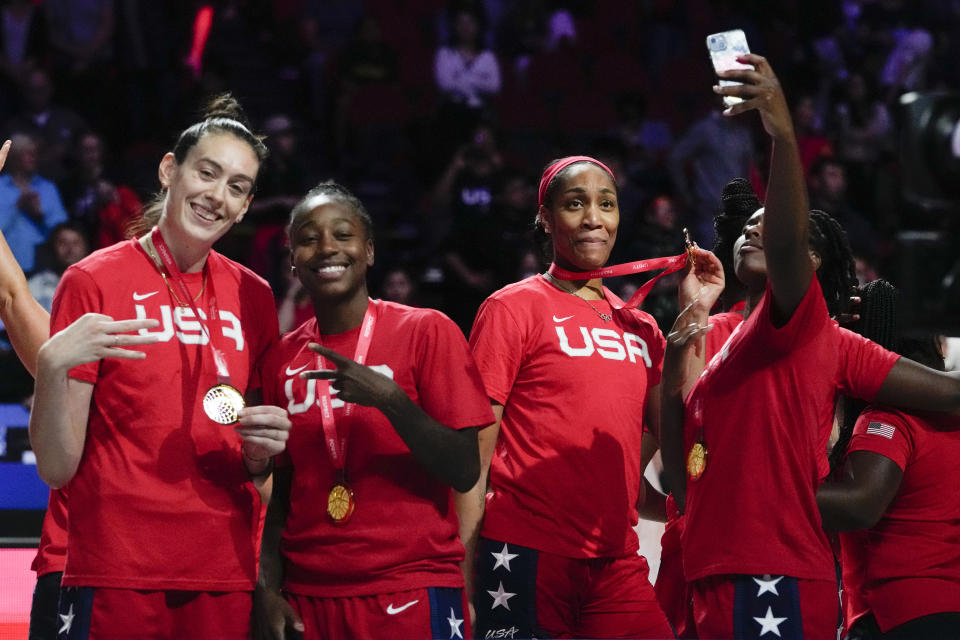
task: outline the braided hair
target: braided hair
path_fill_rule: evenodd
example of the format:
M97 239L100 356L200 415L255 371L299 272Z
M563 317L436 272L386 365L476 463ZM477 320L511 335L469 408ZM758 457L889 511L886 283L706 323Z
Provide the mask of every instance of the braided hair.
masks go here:
M817 275L830 315L835 316L849 311L851 295L855 295L857 288L857 281L854 257L846 233L841 225L831 215L819 210L810 210L809 215L810 248L820 257L821 265L817 271Z
M743 227L747 219L762 206L749 181L743 178L735 178L724 186L720 200L720 211L714 218L715 240L713 251L720 261L723 267L726 285L721 297L721 306L726 310L744 297L744 288L736 276L733 264L733 247L736 240L743 232Z
M865 284L859 291L860 302L859 311L860 319L854 327L855 332L891 351L898 351L900 347L900 330L897 309L898 293L895 287L886 280L878 279ZM867 403L859 399L843 396L840 401L839 422L839 437L829 456L829 460L831 472L839 469L846 455L846 451L858 416L865 408Z

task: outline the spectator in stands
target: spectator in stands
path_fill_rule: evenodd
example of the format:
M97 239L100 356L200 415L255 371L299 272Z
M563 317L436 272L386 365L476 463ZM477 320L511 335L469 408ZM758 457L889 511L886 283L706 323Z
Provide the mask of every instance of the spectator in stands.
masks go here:
M9 154L8 173L0 177L0 226L18 263L27 274L34 269L36 247L45 242L51 229L56 225L67 220L67 214L63 207L57 187L50 181L37 175L38 144L28 135L20 133L12 136L13 145Z
M48 313L51 311L54 293L62 275L66 268L77 262L90 253L90 246L83 228L76 224L69 222L65 222L57 225L52 229L48 241L50 253L52 257L52 265L48 268L36 271L27 281L31 295L39 302Z
M874 260L884 255L886 251L884 244L874 225L851 205L848 196L848 185L845 164L833 157L823 156L813 162L810 168L809 184L811 207L825 211L838 220L847 231L851 246L855 253Z
M452 42L437 49L434 66L436 84L442 95L444 103L441 109L440 122L444 134L456 143L462 143L464 136L477 122L483 109L488 103L490 97L500 91L501 85L500 67L496 54L483 45L482 13L471 7L461 7L451 13Z
M16 109L17 86L27 70L33 68L45 59L47 47L47 27L43 8L31 0L9 0L0 7L0 118L6 119Z
M91 130L80 136L74 152L74 168L70 175L63 183L63 198L70 220L80 226L86 236L95 242L95 248L103 248L125 239L128 225L139 216L143 205L136 193L130 187L114 184L105 174L104 143L100 135Z
M668 166L676 193L683 201L691 216L689 224L691 232L702 247L713 244L714 233L712 223L716 205L716 194L721 192L725 184L735 177L749 175L754 159L753 145L749 130L741 119L722 117L719 110L715 109L694 124L677 143L669 154Z
M3 128L8 136L16 132L21 132L29 134L40 143L38 161L38 171L50 180L58 180L67 174L66 159L78 136L87 126L83 119L70 108L52 104L54 87L47 73L40 69L34 69L24 78L22 89L24 101L24 109L7 121Z

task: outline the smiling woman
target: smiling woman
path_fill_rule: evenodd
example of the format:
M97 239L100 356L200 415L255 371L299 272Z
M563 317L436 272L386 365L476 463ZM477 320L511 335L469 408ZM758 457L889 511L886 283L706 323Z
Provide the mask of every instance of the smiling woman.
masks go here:
M157 225L141 236L99 251L67 269L56 292L51 320L53 336L40 350L35 401L29 427L40 476L55 488L69 484L71 535L48 520L37 563L63 563L64 545L68 558L63 575L59 617L68 629L78 627L97 637L248 637L262 499L273 456L284 449L290 424L285 411L275 406L244 406L243 391L255 405L258 376L255 368L278 333L273 297L265 281L211 248L246 212L266 149L243 122L243 112L231 97L212 102L207 118L186 129L158 167L163 190L145 220ZM112 323L113 317L138 319ZM138 344L141 352L123 348Z
M256 611L258 633L265 638L283 638L290 627L303 632L303 638L381 638L387 628L391 637L417 639L470 637L459 562L463 559L451 489L466 491L476 482L479 472L477 430L494 421L476 367L460 330L442 313L369 298L365 277L374 260L373 225L361 202L342 186L328 181L311 190L292 211L289 224L292 268L312 299L316 316L286 335L266 360L264 394L267 401L286 406L294 423L287 462L279 463L264 532Z

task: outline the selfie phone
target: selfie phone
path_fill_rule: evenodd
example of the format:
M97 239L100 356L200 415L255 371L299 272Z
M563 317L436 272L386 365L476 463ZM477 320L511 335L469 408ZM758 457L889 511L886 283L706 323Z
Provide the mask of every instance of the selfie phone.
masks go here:
M709 54L715 71L719 72L732 69L753 69L752 65L744 64L737 61L737 57L750 53L744 32L740 29L727 31L707 35L706 42ZM723 102L728 107L742 102L742 98L730 96L723 96ZM734 85L742 83L720 79L719 83L720 87Z

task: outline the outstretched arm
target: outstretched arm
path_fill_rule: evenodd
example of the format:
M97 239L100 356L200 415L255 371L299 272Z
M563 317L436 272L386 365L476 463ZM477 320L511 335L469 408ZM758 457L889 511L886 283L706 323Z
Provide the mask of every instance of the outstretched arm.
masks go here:
M12 253L1 231L0 234L0 315L14 349L23 364L31 375L37 376L37 358L40 348L49 336L49 314L31 295L23 272ZM2 170L12 141L6 140L0 148L0 170Z
M399 385L390 378L316 343L310 343L308 347L335 365L337 369L301 372L301 378L328 379L339 391L339 398L344 401L377 408L384 414L419 463L440 481L458 491L467 492L477 483L480 473L477 428L452 429L440 423L415 404Z
M753 65L755 69L738 69L721 72L720 77L744 84L713 88L717 94L742 97L743 101L727 109L723 114L730 117L753 109L759 112L764 128L772 142L770 169L761 239L767 266L767 276L772 290L776 323L782 325L788 321L805 295L814 271L809 252L809 205L802 167L790 113L782 88L769 63L764 57L752 53L738 57L739 62Z
M899 358L883 382L875 398L875 402L897 407L906 410L945 412L960 416L960 372L942 372L925 366L906 358Z

